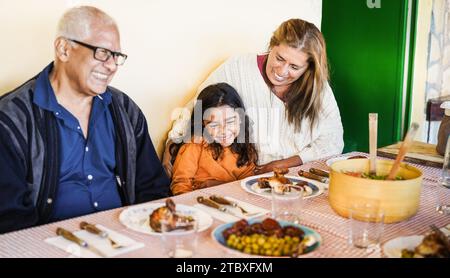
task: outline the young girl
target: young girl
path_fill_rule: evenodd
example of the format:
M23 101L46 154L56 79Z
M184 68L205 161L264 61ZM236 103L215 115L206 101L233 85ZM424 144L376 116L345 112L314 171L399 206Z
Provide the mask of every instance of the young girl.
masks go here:
M199 95L191 119L190 132L185 138L188 143L171 144L170 154L175 158L171 188L174 195L185 193L195 190L241 179L252 175L257 161L257 154L254 144L250 143L249 120L245 113L243 103L235 89L226 83L220 83L206 87Z

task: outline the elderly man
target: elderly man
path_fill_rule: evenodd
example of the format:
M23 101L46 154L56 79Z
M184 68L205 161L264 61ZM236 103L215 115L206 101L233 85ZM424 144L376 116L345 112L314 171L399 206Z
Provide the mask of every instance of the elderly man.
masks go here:
M99 211L151 200L168 196L170 182L165 174L148 133L146 120L140 109L126 94L108 85L118 69L128 57L121 52L118 27L112 18L97 8L83 6L69 9L60 20L55 43L55 60L36 76L0 99L0 233L92 213Z

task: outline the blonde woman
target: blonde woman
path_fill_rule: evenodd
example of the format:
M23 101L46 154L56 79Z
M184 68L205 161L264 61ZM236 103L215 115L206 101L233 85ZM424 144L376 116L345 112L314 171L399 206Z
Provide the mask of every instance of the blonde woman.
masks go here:
M332 91L328 83L329 77L325 42L322 34L315 25L300 19L291 19L282 23L273 34L270 41L268 53L258 55L254 54L231 57L220 66L199 86L198 93L209 85L221 82L226 82L235 88L242 98L254 130L253 141L256 144L259 158L258 165L255 169L255 175L271 171L276 167L294 167L310 161L341 153L343 149L343 130L339 110ZM179 141L185 134L194 102L190 101L186 108L189 113L182 113L174 123L173 127L169 134L168 145L175 141ZM171 158L167 147L163 164L170 176L172 167L170 162Z

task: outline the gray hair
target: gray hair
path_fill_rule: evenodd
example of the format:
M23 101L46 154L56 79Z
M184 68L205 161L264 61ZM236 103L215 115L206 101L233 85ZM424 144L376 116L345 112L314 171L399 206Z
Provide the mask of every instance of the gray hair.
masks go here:
M74 7L66 11L60 19L57 28L56 37L63 37L75 39L82 40L91 36L91 28L94 22L98 23L105 26L114 26L118 30L117 25L114 19L107 14L101 10L95 7L89 6L77 6L79 7Z

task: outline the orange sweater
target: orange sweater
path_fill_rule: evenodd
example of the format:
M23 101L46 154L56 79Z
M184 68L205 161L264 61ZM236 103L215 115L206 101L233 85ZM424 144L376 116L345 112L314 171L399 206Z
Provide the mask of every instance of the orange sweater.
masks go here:
M171 189L174 195L177 195L195 190L196 185L200 184L208 180L217 180L225 183L245 178L252 175L255 167L254 163L240 167L237 166L237 161L238 155L233 153L230 148L224 148L222 155L218 160L214 160L213 156L206 143L186 143L180 148L175 161L173 169L173 176L171 185Z

